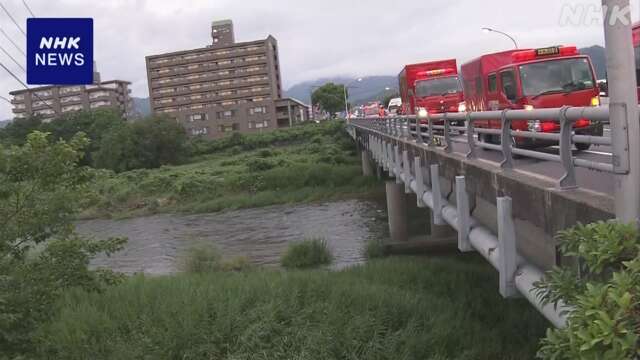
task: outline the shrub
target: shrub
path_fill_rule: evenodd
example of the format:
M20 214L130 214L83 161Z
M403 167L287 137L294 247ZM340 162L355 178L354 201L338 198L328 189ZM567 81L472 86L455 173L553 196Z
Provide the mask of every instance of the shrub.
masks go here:
M299 242L290 244L281 259L281 265L286 268L293 269L300 269L317 267L323 265L329 265L332 261L332 255L326 241L322 239L309 239Z
M381 258L386 255L384 246L382 242L378 239L369 239L365 244L364 252L367 259L372 259Z
M272 169L276 166L275 162L267 159L259 158L253 158L249 160L248 160L246 164L247 168L250 172L260 172Z
M189 248L184 259L184 271L188 273L206 273L219 271L220 268L221 256L218 250L214 246L202 244L200 245Z
M573 228L559 233L560 251L567 256L575 257L577 265L573 267L558 268L548 273L543 281L536 284L538 294L544 302L557 304L561 301L569 306L567 328L549 330L538 354L541 359L585 359L602 360L635 359L640 355L640 279L639 234L634 226L608 222L600 222L589 225L579 225Z

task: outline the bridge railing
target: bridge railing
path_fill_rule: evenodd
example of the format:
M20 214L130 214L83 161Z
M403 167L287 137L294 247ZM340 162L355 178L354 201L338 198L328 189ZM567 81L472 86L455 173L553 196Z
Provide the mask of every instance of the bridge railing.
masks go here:
M418 143L423 143L431 147L439 147L449 153L454 151L454 142L466 145L466 157L470 159L477 158L477 148L494 150L502 153L501 168L512 169L517 165L513 162L514 155L522 157L561 163L565 173L557 182L557 188L563 190L577 188L575 168L579 167L611 173L626 173L628 169L628 162L620 161L629 157L624 154L612 154L610 161L600 162L579 158L573 154L573 149L576 144L603 145L612 145L611 137L577 134L574 125L578 120L587 119L591 121L591 126L602 127L609 119L609 110L607 106L593 107L566 107L559 108L524 110L512 110L477 112L429 114L423 117L413 116L395 116L383 118L357 118L350 120L359 125L371 128L391 136L414 139ZM531 122L534 126L536 121L553 122L558 124L558 132L549 132L512 130L511 123L519 120ZM517 138L533 139L557 144L559 150L558 154L516 147ZM479 121L495 121L501 124L500 128L491 128L476 126ZM479 140L488 136L499 140L493 143ZM615 167L614 160L619 161Z

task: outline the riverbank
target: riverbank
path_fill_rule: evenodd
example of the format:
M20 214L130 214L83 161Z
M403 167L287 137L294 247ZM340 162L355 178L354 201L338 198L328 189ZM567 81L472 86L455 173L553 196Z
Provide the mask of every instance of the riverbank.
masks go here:
M383 188L376 179L361 177L360 160L352 142L339 122L328 122L323 124L306 126L247 136L239 136L212 142L195 151L196 155L187 164L178 166L166 166L156 169L143 169L119 173L105 170L96 170L91 197L87 199L81 218L125 218L160 213L203 213L280 204L299 203L338 199L380 196Z
M79 291L68 292L58 304L57 315L39 334L43 357L73 359L127 359L145 357L156 359L323 359L343 358L366 359L531 359L548 324L525 300L502 300L497 291L497 273L476 255L456 255L451 257L429 258L393 258L372 261L364 265L337 272L317 271L275 271L261 270L235 273L181 274L169 277L133 277L101 294L89 294Z

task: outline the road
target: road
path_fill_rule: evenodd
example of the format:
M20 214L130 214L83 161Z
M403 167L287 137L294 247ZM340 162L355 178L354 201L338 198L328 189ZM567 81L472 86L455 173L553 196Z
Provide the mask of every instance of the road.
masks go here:
M613 194L613 174L579 167L576 167L576 175L578 186L594 191L611 195ZM520 170L549 177L556 180L561 178L564 174L564 169L560 163L529 158L514 158L514 168ZM604 146L593 145L588 151L580 151L574 150L574 156L587 160L607 163L611 161L611 146ZM478 158L499 164L502 160L502 154L496 151L478 148L477 154ZM463 153L468 153L468 145L460 143L454 143L453 148L454 152ZM537 150L554 154L558 154L560 150L556 147L551 147ZM609 129L605 127L605 136L608 136ZM464 140L467 138L461 135L460 139Z

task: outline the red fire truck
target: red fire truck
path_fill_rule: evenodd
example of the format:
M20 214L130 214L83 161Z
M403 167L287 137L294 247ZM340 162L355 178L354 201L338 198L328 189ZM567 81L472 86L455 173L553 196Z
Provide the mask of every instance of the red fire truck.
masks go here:
M519 109L532 110L538 108L555 108L567 105L574 106L599 106L599 92L591 62L588 56L580 54L575 46L559 46L547 48L516 50L484 55L461 66L465 96L465 102L467 111L480 111L510 109ZM550 119L512 121L512 130L539 132L559 132L560 127L559 123ZM603 131L602 124L585 119L581 119L574 123L575 133L580 134L601 136ZM555 145L553 141L515 137L515 146L533 148ZM501 120L474 121L475 127L488 128L501 128ZM499 136L495 135L481 134L482 141L493 143L499 143ZM579 150L586 150L589 144L575 144Z
M424 109L430 113L458 112L459 108L459 104L463 101L463 95L458 76L456 59L445 60L428 62L416 64L406 65L399 75L399 86L402 103L402 113L409 115L416 115L419 109Z

